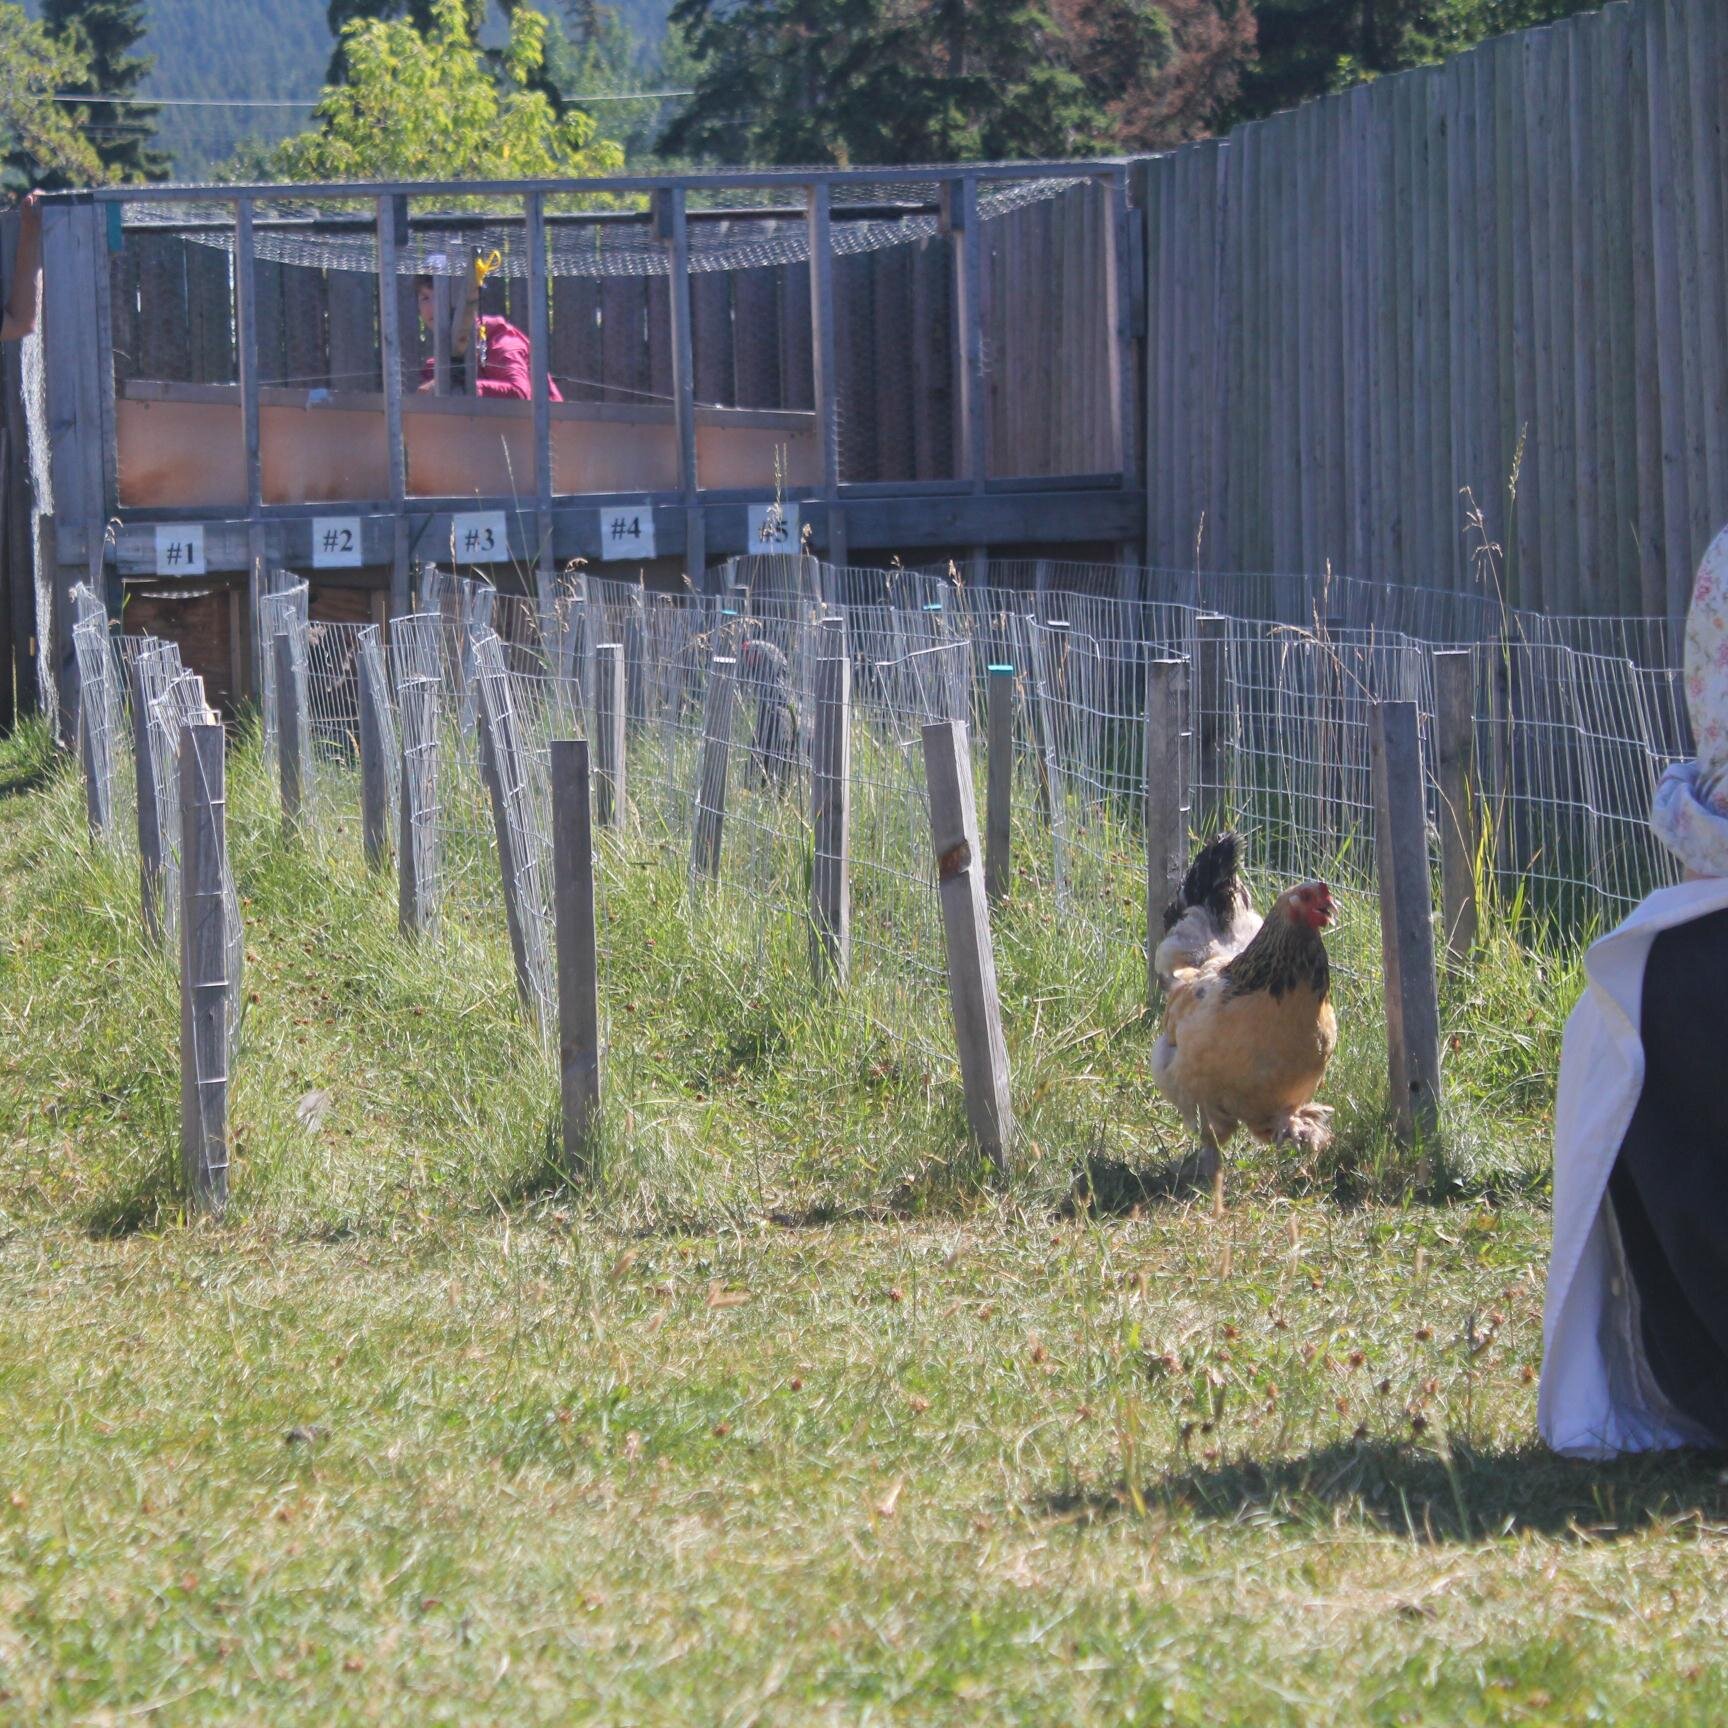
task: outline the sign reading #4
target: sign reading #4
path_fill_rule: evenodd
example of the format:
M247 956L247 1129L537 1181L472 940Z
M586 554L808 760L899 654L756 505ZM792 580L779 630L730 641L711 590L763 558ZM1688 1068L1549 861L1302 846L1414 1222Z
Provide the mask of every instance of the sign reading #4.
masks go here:
M205 546L205 530L202 523L155 527L155 553L156 573L161 576L201 576L207 573Z
M655 522L652 507L631 505L600 511L601 557L603 561L653 559L656 555Z
M796 553L801 549L799 507L796 503L748 505L747 555Z
M456 566L507 561L510 555L506 513L502 511L480 511L452 515L452 561Z

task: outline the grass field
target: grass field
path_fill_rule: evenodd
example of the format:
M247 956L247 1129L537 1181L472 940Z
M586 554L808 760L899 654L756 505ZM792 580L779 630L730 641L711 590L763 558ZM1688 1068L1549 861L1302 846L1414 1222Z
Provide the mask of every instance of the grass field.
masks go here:
M1323 1168L1240 1156L1222 1222L1201 1202L1146 1197L1135 1176L1184 1149L1148 1084L1138 954L1079 965L1030 895L996 925L1026 1168L994 1187L965 1150L953 1079L858 1003L812 998L799 933L682 916L683 875L640 840L607 851L603 935L613 1054L604 1172L594 1191L561 1184L551 1160L553 1080L516 1006L500 919L482 894L458 895L436 950L399 943L390 885L365 878L351 824L306 851L282 844L254 751L231 761L231 844L248 927L247 1028L234 1072L235 1202L224 1226L182 1224L174 1195L177 1019L171 969L140 941L130 867L90 849L77 784L33 734L0 747L0 1216L0 1716L20 1721L943 1722L1712 1722L1728 1711L1722 1647L1728 1494L1711 1463L1664 1460L1593 1469L1551 1460L1534 1443L1549 1116L1560 1023L1577 987L1577 957L1496 940L1472 975L1447 983L1448 1143L1436 1170L1414 1164L1385 1135L1375 909L1348 903L1336 945L1344 1042L1328 1088L1342 1132Z

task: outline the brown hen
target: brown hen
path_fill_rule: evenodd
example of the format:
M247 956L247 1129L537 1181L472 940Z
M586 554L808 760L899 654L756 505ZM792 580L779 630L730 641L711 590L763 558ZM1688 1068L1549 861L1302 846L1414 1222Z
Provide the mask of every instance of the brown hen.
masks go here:
M1166 914L1167 935L1158 953L1159 971L1169 992L1165 1020L1152 1060L1153 1079L1201 1140L1201 1172L1213 1181L1216 1205L1222 1206L1222 1147L1239 1126L1263 1142L1319 1151L1330 1141L1329 1108L1312 1103L1337 1040L1336 1017L1330 1001L1329 961L1322 933L1333 921L1334 904L1325 882L1309 881L1284 890L1260 926L1242 941L1253 915L1237 875L1239 843L1234 835L1221 835L1196 857L1176 902Z

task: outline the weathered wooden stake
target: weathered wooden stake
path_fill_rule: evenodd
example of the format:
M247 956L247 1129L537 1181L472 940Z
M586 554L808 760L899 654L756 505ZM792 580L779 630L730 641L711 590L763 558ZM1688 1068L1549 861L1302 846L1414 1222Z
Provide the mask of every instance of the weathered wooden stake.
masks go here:
M1199 833L1208 834L1221 825L1225 791L1222 745L1226 681L1226 654L1229 620L1222 616L1204 613L1195 619L1196 660L1189 690L1191 725L1198 739L1197 781L1192 796Z
M969 1123L979 1147L999 1170L1007 1167L1015 1137L1006 1047L1002 1031L985 886L979 866L976 809L966 725L961 721L941 721L923 726L924 765L946 945L949 988Z
M301 828L305 783L301 746L302 734L301 693L296 671L293 637L288 631L276 633L273 643L280 795L284 832L290 835L297 835Z
M602 1103L602 1062L596 941L594 856L590 802L590 759L587 741L556 739L550 745L560 1073L563 1147L569 1172L586 1176L592 1173L592 1142Z
M716 655L711 662L704 709L703 739L692 847L692 875L698 882L716 880L720 868L736 670L735 658Z
M509 819L508 790L519 771L507 734L505 716L499 712L493 680L477 678L479 763L494 817L494 828L508 929L519 996L525 1010L532 1016L537 1010L534 980L529 961L521 882L525 864Z
M1433 658L1437 691L1437 758L1442 866L1443 927L1448 957L1457 964L1466 961L1475 947L1478 929L1477 872L1480 832L1480 798L1475 760L1474 657L1470 649L1437 651Z
M1163 935L1163 913L1173 898L1186 867L1188 846L1189 668L1186 659L1155 659L1148 667L1146 693L1144 816L1145 828L1148 1001L1157 1000L1159 986L1154 967L1156 951Z
M595 747L594 819L598 826L607 828L623 826L627 815L626 718L626 672L621 644L603 642L596 647Z
M157 764L152 744L148 695L142 660L135 660L130 668L129 679L132 710L142 922L148 940L159 945L164 935L162 892L164 861L158 803Z
M386 699L376 658L363 647L357 658L358 680L358 725L361 778L362 833L365 862L374 871L386 867L389 857L388 769L385 740L380 720Z
M1387 1019L1390 1093L1396 1131L1405 1142L1432 1135L1438 1123L1440 1092L1439 1016L1418 713L1413 701L1375 703L1371 715L1371 744Z
M1015 667L1003 663L988 667L987 692L986 892L990 904L1001 903L1010 893L1012 875L1011 848Z
M227 955L223 877L225 841L224 727L214 723L185 726L181 740L178 789L181 818L181 1143L183 1180L191 1203L198 1210L221 1217L227 1201L228 1003Z
M811 883L812 967L817 983L830 980L843 987L849 975L850 928L851 661L847 648L847 625L843 618L823 620L819 634L812 747L812 820L814 853Z

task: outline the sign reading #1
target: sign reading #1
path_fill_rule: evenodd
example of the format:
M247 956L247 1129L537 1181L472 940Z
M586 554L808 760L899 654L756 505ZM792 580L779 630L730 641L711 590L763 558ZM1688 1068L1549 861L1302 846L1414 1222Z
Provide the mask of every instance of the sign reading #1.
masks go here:
M156 574L160 576L201 576L207 574L204 525L193 523L155 527L155 558Z
M748 505L747 555L798 553L801 547L799 508L796 503Z
M631 505L611 508L599 513L602 561L653 559L656 555L655 521L652 507Z
M505 511L481 511L455 514L451 517L452 559L457 566L507 561L509 557L509 542Z
M325 517L314 519L312 526L312 560L314 568L358 568L362 562L361 523L359 517Z

